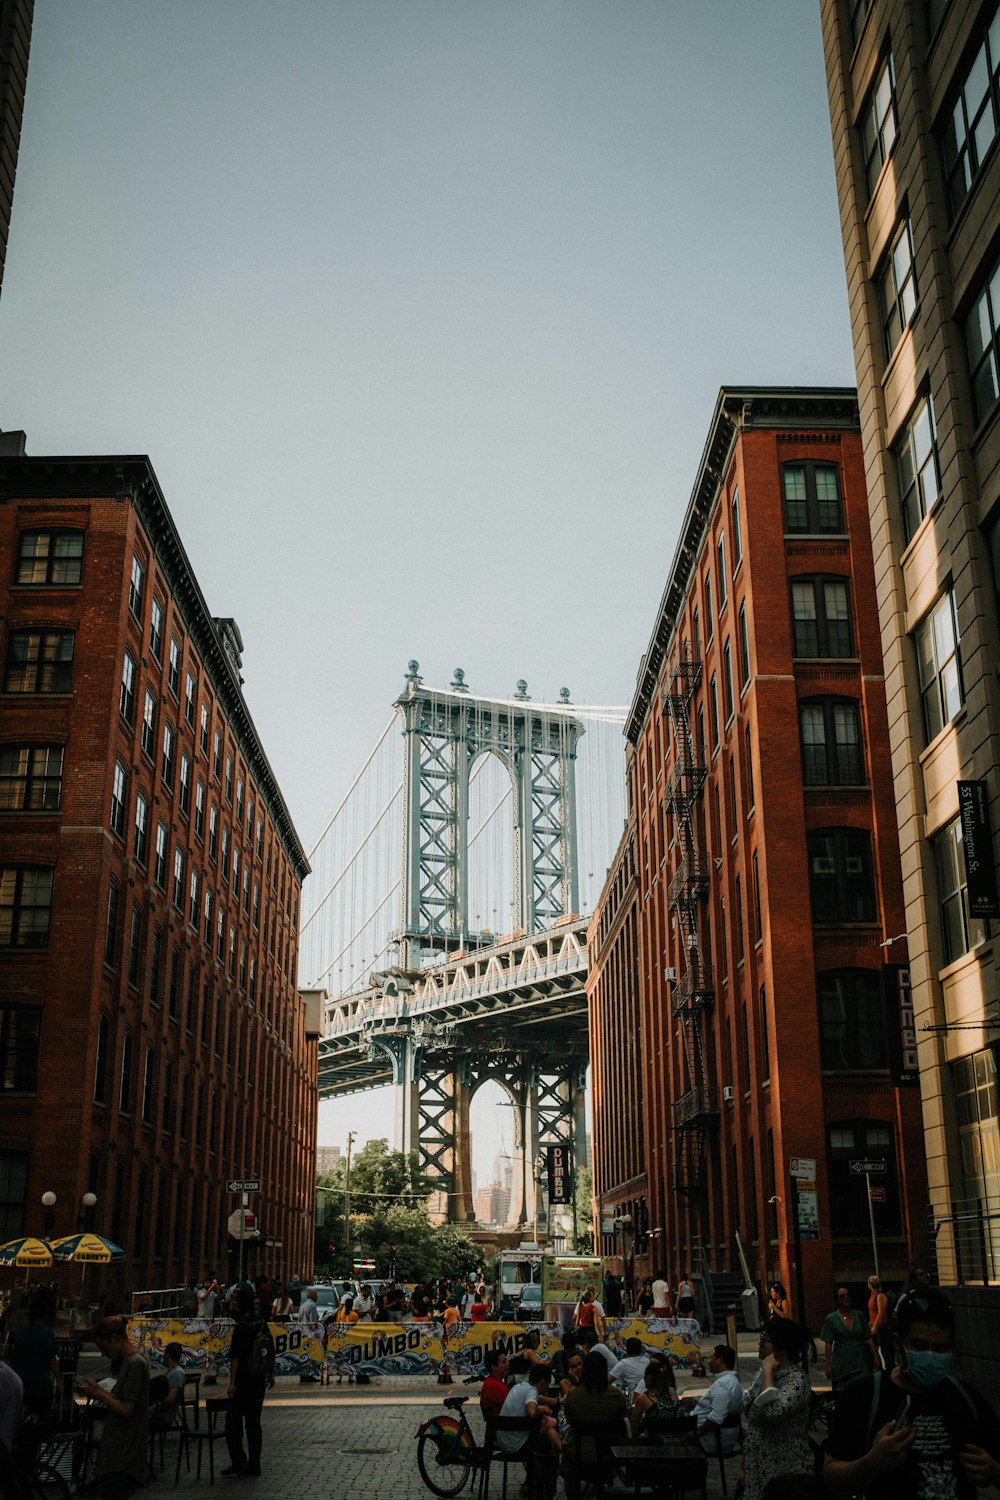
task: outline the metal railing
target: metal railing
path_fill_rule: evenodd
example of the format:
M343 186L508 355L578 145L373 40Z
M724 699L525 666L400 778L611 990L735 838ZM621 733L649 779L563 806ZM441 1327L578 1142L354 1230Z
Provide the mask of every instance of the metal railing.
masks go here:
M131 1315L136 1316L152 1316L165 1317L179 1313L182 1293L186 1290L183 1286L171 1288L144 1290L131 1293Z
M926 1266L936 1284L943 1286L987 1285L1000 1283L1000 1205L989 1199L952 1200L950 1214L937 1215L929 1208L916 1242L914 1262Z

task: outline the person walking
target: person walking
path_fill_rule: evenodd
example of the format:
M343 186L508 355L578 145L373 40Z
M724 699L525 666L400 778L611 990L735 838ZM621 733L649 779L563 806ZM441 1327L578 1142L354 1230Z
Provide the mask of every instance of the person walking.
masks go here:
M279 1287L270 1309L272 1320L286 1324L291 1318L294 1310L294 1305L286 1287Z
M116 1374L115 1384L110 1392L91 1378L79 1383L90 1400L99 1402L107 1408L103 1432L97 1452L96 1475L102 1500L127 1500L134 1490L146 1482L149 1392L149 1365L129 1339L126 1318L109 1316L97 1324L92 1336L101 1354L110 1361Z
M894 1353L890 1320L891 1312L889 1297L883 1288L879 1276L873 1275L868 1278L868 1285L870 1294L868 1304L868 1320L872 1337L878 1352L881 1365L885 1370L891 1370L894 1362Z
M656 1318L672 1318L674 1312L670 1286L666 1278L666 1273L661 1269L656 1272L651 1288L653 1297L652 1316Z
M637 1311L639 1315L648 1318L652 1313L654 1302L651 1278L647 1276L643 1278L637 1301Z
M262 1432L261 1413L266 1391L275 1387L273 1341L268 1352L258 1336L267 1326L256 1314L254 1293L242 1287L235 1294L236 1323L233 1329L229 1351L230 1381L227 1393L230 1405L226 1413L225 1436L231 1464L221 1472L228 1477L257 1476L261 1475ZM246 1437L246 1452L243 1445L244 1430Z
M852 1307L849 1289L840 1286L836 1293L836 1309L827 1315L820 1332L820 1338L824 1346L826 1378L831 1381L834 1399L853 1381L868 1374L881 1363L866 1319Z
M695 1289L689 1273L684 1273L681 1277L678 1284L676 1309L678 1318L691 1318L695 1317L696 1301Z

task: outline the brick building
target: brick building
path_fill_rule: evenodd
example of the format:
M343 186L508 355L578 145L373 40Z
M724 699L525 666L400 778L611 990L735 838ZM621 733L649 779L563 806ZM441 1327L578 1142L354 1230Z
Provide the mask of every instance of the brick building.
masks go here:
M912 980L931 1202L937 1229L926 1241L941 1280L1000 1281L1000 1232L983 1214L1000 1212L1000 1080L998 1074L1000 967L995 832L1000 825L1000 608L1000 6L997 1L821 0L822 25L885 665L889 744L895 778Z
M0 660L0 1225L0 1241L22 1232L69 1233L86 1219L127 1249L126 1265L99 1279L109 1289L176 1285L190 1274L225 1267L228 1217L238 1203L225 1192L226 1178L260 1175L263 1192L251 1202L269 1245L257 1249L257 1265L292 1272L310 1269L317 1094L315 1020L295 989L299 894L307 862L241 692L241 638L234 621L211 617L148 460L144 457L28 458L9 433L0 466ZM88 1216L80 1205L85 1191L98 1197ZM57 1195L46 1221L42 1193Z
M834 1279L859 1282L873 1269L866 1180L851 1173L851 1160L884 1159L874 1210L883 1274L900 1279L926 1196L905 964L903 907L857 399L853 390L750 389L721 391L626 726L629 821L590 930L595 1189L605 1256L625 1253L628 1272L738 1271L737 1233L755 1279L781 1278L802 1308L794 1270L791 1158L815 1160L815 1202L800 1183L806 1316L828 1311Z

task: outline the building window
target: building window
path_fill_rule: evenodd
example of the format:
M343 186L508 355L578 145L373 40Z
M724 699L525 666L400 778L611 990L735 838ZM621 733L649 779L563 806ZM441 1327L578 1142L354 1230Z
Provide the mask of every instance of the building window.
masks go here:
M813 577L792 580L791 592L794 656L802 658L831 658L852 656L853 648L848 582L845 578Z
M964 700L958 630L953 594L949 589L938 601L914 632L926 740L929 744L960 709Z
M141 621L144 586L144 570L137 556L133 553L128 600L129 608L136 620Z
M879 294L886 360L890 359L914 314L918 295L914 266L912 235L909 221L907 218L900 227L890 249L876 278Z
M731 647L731 641L727 638L724 645L723 657L724 677L724 692L726 719L727 725L733 717L735 711L734 690Z
M161 821L158 822L155 843L154 870L154 878L156 885L162 889L166 889L168 838L166 825Z
M109 891L105 935L103 961L106 966L113 969L115 964L117 941L117 923L119 903L119 888L113 881L109 887Z
M195 833L197 837L202 838L204 833L205 813L205 790L204 783L199 779L196 786L195 799Z
M250 908L250 892L251 882L249 865L245 864L243 878L243 906L244 914L249 916Z
M133 1106L134 1046L134 1038L132 1033L125 1031L123 1039L119 1093L119 1111L122 1115L131 1116Z
M742 542L739 492L738 487L734 490L731 502L731 517L734 575L742 561Z
M260 923L260 892L258 883L254 882L253 889L253 915L252 919L254 928L258 930Z
M154 596L151 603L150 634L150 651L157 661L162 660L163 624L163 611L159 600Z
M986 34L966 73L943 133L944 157L953 214L959 210L996 137L1000 115L1000 9L995 8Z
M197 932L198 928L199 908L199 878L196 870L192 870L190 876L189 925Z
M229 830L227 826L222 829L221 842L220 877L223 881L228 883L229 849ZM212 831L210 826L210 840L212 836Z
M236 973L236 954L237 950L236 939L236 930L231 924L229 928L228 953L228 972L231 978L235 977Z
M246 835L248 847L252 844L254 829L254 799L252 795L248 795L247 804Z
M754 909L755 941L760 942L763 937L762 909L759 868L758 854L755 850L752 857L752 876Z
M113 778L110 826L112 831L121 837L125 837L127 792L127 775L123 764L116 759Z
M893 145L897 132L897 122L893 57L891 53L885 60L863 112L860 123L861 139L868 195L871 196L882 167Z
M225 777L225 795L227 803L232 805L233 795L233 763L231 755L227 754L226 758Z
M141 749L152 760L155 755L155 726L156 706L155 699L147 688L144 695L144 703L141 732Z
M748 805L748 815L755 805L755 786L753 770L751 731L747 728L745 735L747 793Z
M173 1060L169 1058L165 1060L163 1071L163 1105L161 1117L161 1131L166 1134L172 1133L174 1122L173 1073ZM166 1184L165 1176L161 1181L161 1186Z
M890 1124L867 1120L849 1120L830 1125L827 1133L830 1212L834 1240L853 1238L867 1242L870 1248L871 1228L867 1177L851 1172L851 1160L872 1159L885 1161L886 1173L875 1178L873 1185L884 1189L885 1199L871 1204L877 1238L898 1236L901 1228L893 1130Z
M0 1150L0 1233L5 1241L21 1235L24 1231L24 1218L27 1190L29 1155L24 1152Z
M262 820L258 818L256 824L255 852L257 860L261 858L263 847L263 825Z
M928 393L915 407L895 447L897 470L906 538L911 539L925 515L933 508L941 494L940 473L932 399Z
M126 650L123 660L120 689L120 715L130 725L134 722L135 706L135 660Z
M107 1016L101 1014L98 1026L93 1099L95 1103L104 1104L107 1100L107 1071L110 1035L110 1022Z
M998 357L1000 353L1000 260L992 268L986 283L966 317L965 326L966 339L977 419L982 422L1000 393L1000 379L998 375Z
M747 616L746 611L746 600L740 604L738 619L739 643L740 677L741 688L746 686L750 677L750 655Z
M204 895L203 928L203 938L206 945L211 947L212 936L213 892L206 888Z
M725 560L725 532L719 536L716 546L719 604L720 614L724 607L728 594L728 587Z
M27 1093L36 1089L42 1013L41 1007L10 1003L0 1003L0 1091Z
M781 474L784 526L786 533L823 534L843 534L843 520L838 467L832 464L805 462L782 465Z
M184 873L184 857L181 847L175 848L173 872L173 903L177 910L183 911Z
M761 1033L761 1043L762 1081L767 1082L770 1078L770 1049L769 1040L770 1032L766 986L761 986L759 990L759 1010Z
M145 1052L143 1079L142 1110L142 1122L148 1125L152 1123L153 1111L153 1085L154 1063L153 1052L148 1047Z
M968 905L967 878L960 818L956 818L932 838L937 878L945 965L950 963L988 939L990 934L988 921L971 916Z
M162 966L162 955L163 941L161 932L158 928L153 931L151 950L150 981L149 995L151 1003L155 1006L159 1007L161 996Z
M826 1071L847 1071L884 1069L888 1064L881 976L878 971L861 970L820 973L817 977L821 1052L821 1066Z
M221 731L215 730L213 738L212 767L214 777L218 782L221 777Z
M245 991L246 987L247 969L247 954L248 952L246 940L242 940L240 944L239 975L238 981L240 989Z
M871 923L877 920L870 835L866 831L839 828L813 831L808 834L810 884L814 924L818 925L862 923Z
M136 794L134 856L137 862L144 866L147 860L148 838L148 802L141 792Z
M856 45L859 39L870 8L871 0L851 0L851 28L852 44Z
M64 751L61 746L34 746L10 745L0 747L0 811L55 811L60 807Z
M169 689L176 699L178 695L180 667L180 649L175 638L171 637L169 652L168 683Z
M713 748L717 747L720 739L720 725L718 703L717 678L714 673L710 682L709 699L710 721Z
M952 1066L956 1110L966 1199L976 1200L994 1212L1000 1205L1000 1117L996 1055L993 1049L987 1049L958 1060ZM969 1246L967 1271L971 1280L996 1280L995 1268L1000 1262L1000 1236L994 1221L983 1226L984 1248L992 1263L985 1268L975 1267L975 1257L983 1240L974 1231L968 1236Z
M206 704L202 703L200 707L200 731L199 740L201 752L207 757L209 748L209 711Z
M218 836L218 814L217 807L213 804L209 811L209 857L214 862L217 856Z
M74 650L74 632L52 631L11 631L8 641L4 690L11 693L38 694L68 694L72 689L72 674Z
M233 890L238 895L239 879L241 856L240 849L234 840L233 849Z
M127 978L128 985L138 988L141 975L142 940L142 929L141 914L138 906L133 906L131 916Z
M799 712L804 781L807 786L848 785L864 785L865 777L862 753L859 706L855 700L827 698L800 703Z
M185 673L185 719L189 726L193 728L195 721L195 682L190 672Z
M711 573L707 569L704 581L704 600L706 641L711 641L714 631L714 618Z
M16 576L18 585L67 586L80 584L82 575L83 531L47 530L43 531L23 531L19 537Z
M237 777L236 798L236 821L242 825L244 804L244 786L243 777Z
M185 816L189 814L191 786L190 773L190 761L186 752L182 752L180 760L179 791L179 800L180 810Z
M225 909L220 903L217 914L216 933L216 954L220 962L223 958L224 952L225 926Z
M171 727L165 723L163 735L163 755L161 773L161 779L165 788L172 791L174 770L174 735Z

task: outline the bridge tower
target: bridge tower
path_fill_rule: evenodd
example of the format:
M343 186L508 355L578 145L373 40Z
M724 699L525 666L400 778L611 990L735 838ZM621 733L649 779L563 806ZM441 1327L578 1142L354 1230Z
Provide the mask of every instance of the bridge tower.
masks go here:
M469 772L480 753L496 754L512 781L515 857L514 928L540 933L579 909L574 760L584 725L572 714L566 688L556 710L533 704L522 681L512 703L481 699L469 692L462 669L456 669L449 693L424 687L417 661L410 661L404 690L396 702L404 735L402 927L398 935L399 969L382 980L382 993L393 1002L430 961L489 946L496 936L470 928L468 895ZM402 1014L392 1037L383 1028L369 1043L391 1059L396 1098L396 1149L419 1152L420 1166L441 1193L439 1217L460 1223L473 1218L469 1108L474 1091L486 1078L498 1082L512 1101L515 1122L514 1177L509 1223L524 1227L533 1221L537 1186L534 1162L546 1143L571 1143L578 1166L584 1160L584 1064L578 1055L494 1044L486 1058L471 1052L446 1028Z

